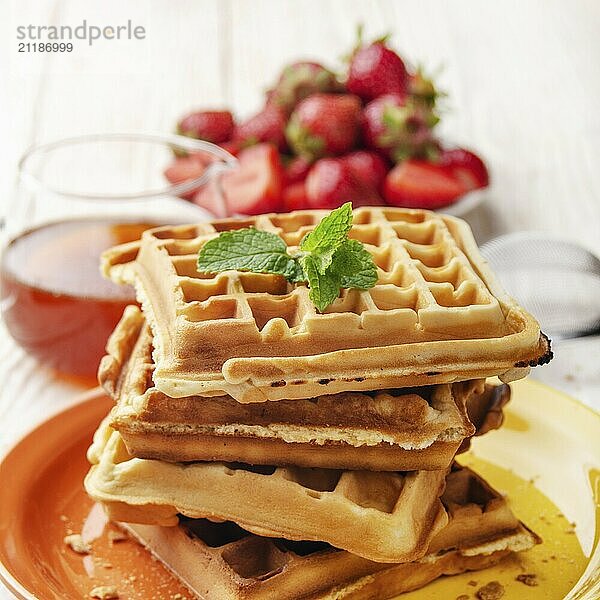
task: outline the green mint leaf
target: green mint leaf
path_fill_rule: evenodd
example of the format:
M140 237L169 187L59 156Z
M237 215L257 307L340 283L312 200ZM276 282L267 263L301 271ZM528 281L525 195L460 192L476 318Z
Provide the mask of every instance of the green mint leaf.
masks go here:
M333 211L321 220L314 230L307 235L302 241L299 248L303 252L312 254L315 261L315 266L321 274L324 274L332 261L333 254L346 239L352 225L352 203L347 203Z
M291 257L292 259L293 265L290 265L289 275L285 275L289 282L294 283L307 282L307 277L301 265L299 260L295 257Z
M300 259L305 273L306 273L309 285L309 298L321 313L338 297L341 288L340 277L338 273L334 272L322 274L317 267L314 259L311 255L307 255Z
M329 271L337 273L340 278L341 287L346 288L368 289L374 286L378 279L377 267L373 261L372 255L367 251L361 243L356 240L346 240L338 249L333 257L332 263Z
M286 243L275 234L250 228L222 232L218 237L208 241L201 249L198 256L198 272L215 273L230 270L246 271L282 275L291 283L308 282L309 297L319 311L323 312L338 296L341 288L369 289L376 284L378 277L376 266L371 255L359 241L347 238L352 225L352 204L347 203L328 214L302 241L297 256L288 255Z
M198 271L206 273L216 273L229 270L248 271L259 273L279 274L290 280L298 281L301 273L301 268L295 259L287 254L287 247L284 241L275 234L250 228L246 228L221 233L218 237L208 241L200 250L197 265Z

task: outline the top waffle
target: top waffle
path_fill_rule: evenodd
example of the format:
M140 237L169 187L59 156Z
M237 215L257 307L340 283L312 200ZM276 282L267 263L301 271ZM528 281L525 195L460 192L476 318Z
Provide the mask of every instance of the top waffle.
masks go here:
M141 242L109 249L103 256L103 271L116 281L134 284L154 335L156 368L153 379L157 388L171 397L228 394L243 402L314 397L349 390L370 390L472 379L498 375L511 380L525 375L529 367L549 360L549 344L533 318L506 295L481 256L466 222L426 211L372 207L354 210L354 223L348 237L361 241L373 256L379 276L377 285L368 291L346 290L322 315L315 310L305 285L292 285L279 276L231 271L215 275L201 274L196 269L197 253L204 243L224 231L250 226L278 234L293 251L326 213L322 211L303 211L282 215L267 215L244 219L226 219L198 225L155 228L144 233Z

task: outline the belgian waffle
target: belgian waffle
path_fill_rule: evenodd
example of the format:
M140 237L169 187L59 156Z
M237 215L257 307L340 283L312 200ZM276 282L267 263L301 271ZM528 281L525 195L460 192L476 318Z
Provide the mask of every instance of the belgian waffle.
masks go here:
M443 491L446 471L421 471L406 473L382 473L320 469L261 467L227 463L198 463L184 464L134 458L129 455L119 433L111 429L105 421L96 433L88 457L93 465L85 480L86 491L94 499L102 503L112 520L171 526L176 525L178 512L188 517L230 520L257 534L294 540L324 541L375 561L402 562L414 560L423 556L432 538L448 521L439 498Z
M102 270L116 281L134 284L155 338L155 386L170 397L229 394L241 402L315 397L350 390L370 390L466 380L498 375L508 380L524 376L530 367L550 359L549 342L540 332L537 322L505 293L479 253L468 224L461 220L426 211L372 207L356 209L350 237L364 243L378 267L378 284L368 291L346 290L320 315L309 299L306 285L290 285L280 276L229 271L215 275L197 273L196 260L200 247L220 232L249 226L278 234L294 252L303 237L327 214L316 210L241 219L226 219L197 225L156 228L145 232L139 245L129 244L105 252Z
M498 427L501 420L501 409L509 394L508 386L498 388L484 385L483 380L402 390L385 390L373 393L348 392L311 399L249 404L240 404L229 396L170 398L152 386L152 337L138 308L129 306L107 345L109 354L101 361L99 381L118 403L111 413L111 426L120 432L130 453L137 457L173 461L238 461L243 463L384 471L433 470L448 468L462 441L476 431L466 413L466 406L479 426Z
M491 566L511 552L529 549L541 540L515 518L503 497L469 469L457 467L447 478L446 490L442 498L449 515L449 523L432 541L426 556L416 562L392 565L372 562L319 542L292 542L282 539L270 539L250 534L231 522L215 523L205 520L182 520L177 528L120 523L128 531L181 579L192 592L205 599L242 600L321 598L344 600L381 600L425 585L438 577Z

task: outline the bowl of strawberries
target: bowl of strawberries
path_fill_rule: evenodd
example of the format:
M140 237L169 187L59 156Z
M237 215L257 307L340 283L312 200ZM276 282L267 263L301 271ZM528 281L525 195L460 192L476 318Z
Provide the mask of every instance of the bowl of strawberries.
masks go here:
M456 214L474 207L483 197L481 191L489 186L489 172L484 162L473 150L445 145L437 135L440 93L421 69L411 69L384 38L364 44L359 35L359 43L349 57L343 74L337 74L318 62L298 61L285 67L273 87L266 93L264 105L258 113L238 122L229 110L200 110L184 115L177 124L178 134L217 144L237 158L237 167L222 175L219 181L186 194L185 198L219 217L242 214L250 215L306 209L333 209L349 201L355 206L382 205L439 210ZM164 173L170 183L175 184L200 177L211 160L200 152L176 156Z

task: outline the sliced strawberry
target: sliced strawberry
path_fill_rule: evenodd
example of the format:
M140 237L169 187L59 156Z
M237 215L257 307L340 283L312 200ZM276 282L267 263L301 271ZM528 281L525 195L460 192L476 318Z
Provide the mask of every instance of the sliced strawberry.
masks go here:
M405 207L433 209L439 208L454 202L469 190L461 180L451 174L444 166L420 160L407 160L395 166L388 174L384 183L384 198L391 205Z
M368 45L359 47L351 57L346 85L348 91L359 96L367 102L382 95L391 93L406 94L408 83L408 74L404 62L393 50L388 47L384 41L377 41Z
M293 183L285 187L283 191L283 210L287 212L297 210L308 209L310 206L308 201L305 183L301 181L299 182Z
M177 129L180 134L197 139L201 139L207 141L217 144L224 142L232 138L234 127L234 121L231 111L198 111L188 114L179 121Z
M358 180L347 163L342 158L325 158L317 161L311 169L306 180L306 191L309 208L332 209L340 206L346 202L351 202L355 206L373 205L381 203L381 199L374 188Z
M293 157L286 166L285 169L285 177L286 185L301 182L305 180L311 167L311 162L304 157Z
M348 165L353 172L356 178L361 182L375 189L380 190L386 175L389 169L388 163L377 153L365 150L359 150L341 157L344 162Z
M223 175L221 181L221 186L215 185L207 185L196 194L192 201L219 216L239 214L254 215L271 212L276 212L282 208L282 197L283 169L278 151L272 144L260 144L241 150L238 157L239 164L236 169Z
M300 102L292 114L286 128L286 136L289 144L296 154L303 156L310 161L326 156L333 156L343 154L353 149L357 141L359 132L359 119L362 106L359 97L346 94L313 94Z
M212 156L205 153L197 153L182 157L177 157L164 171L164 175L169 182L173 184L177 184L186 181L200 177L212 160ZM191 191L183 194L180 197L190 200L194 197L196 190Z
M285 129L286 123L286 116L282 109L275 104L268 104L263 110L238 125L235 129L233 137L236 141L241 142L243 146L247 146L258 143L273 143L281 152L286 149Z
M454 148L452 149L444 149L440 157L440 164L445 167L456 177L461 180L466 187L470 190L489 186L489 174L484 162L478 155L464 148Z

